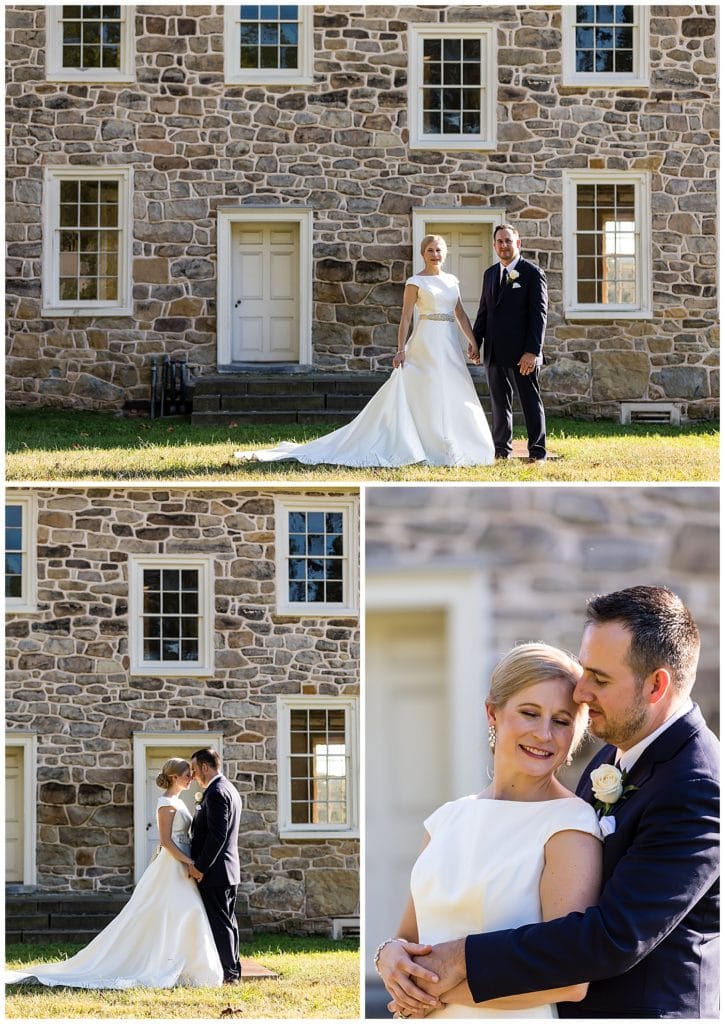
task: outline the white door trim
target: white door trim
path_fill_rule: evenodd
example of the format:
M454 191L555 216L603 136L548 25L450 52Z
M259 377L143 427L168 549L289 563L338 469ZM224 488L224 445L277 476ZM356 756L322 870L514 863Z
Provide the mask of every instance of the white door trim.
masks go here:
M232 270L232 226L237 223L267 222L272 223L295 223L299 225L299 280L300 284L299 307L300 334L299 341L299 364L306 365L312 364L312 291L313 279L312 240L313 208L285 206L272 208L268 207L244 206L231 208L223 207L218 208L217 231L217 367L221 369L232 365L232 322L231 318Z
M146 819L145 797L146 793L146 752L148 748L168 748L170 756L181 747L193 746L199 748L213 746L223 756L223 737L221 733L207 732L181 732L179 733L135 733L133 737L133 805L134 883L138 882L146 867L144 823Z
M418 207L412 211L412 249L414 273L420 256L420 247L422 240L426 233L425 227L427 222L458 224L488 224L493 228L506 220L506 210L477 207L456 208ZM493 250L488 255L487 267L495 262L495 254Z
M37 738L35 733L10 731L6 733L6 747L12 747L23 750L23 801L24 805L23 826L23 886L35 886L37 882L36 847L37 819L37 801L36 792L37 770Z
M365 609L377 611L412 611L423 608L441 609L445 615L447 676L450 683L451 706L449 743L455 759L451 767L453 791L459 793L476 791L481 786L481 764L488 756L488 746L485 741L483 701L488 689L488 679L493 665L490 623L491 619L490 599L482 573L478 568L451 566L387 570L368 565L365 595Z

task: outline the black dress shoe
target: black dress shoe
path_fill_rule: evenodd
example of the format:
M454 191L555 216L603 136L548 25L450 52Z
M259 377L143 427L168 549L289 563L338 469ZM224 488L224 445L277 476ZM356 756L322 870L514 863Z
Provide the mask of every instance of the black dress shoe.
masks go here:
M528 463L536 463L545 462L548 456L544 455L535 457L530 456L527 460Z
M510 458L511 456L507 453L495 453L495 459L498 460L506 460Z
M223 985L241 985L241 978L237 977L229 976L225 976L223 979Z

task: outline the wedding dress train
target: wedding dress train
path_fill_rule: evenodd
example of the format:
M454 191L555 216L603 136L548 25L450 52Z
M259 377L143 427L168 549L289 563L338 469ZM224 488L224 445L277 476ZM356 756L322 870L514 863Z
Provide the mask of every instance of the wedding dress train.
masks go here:
M25 982L90 989L125 989L138 987L169 988L176 986L215 987L222 985L223 972L196 882L188 877L186 866L161 848L144 873L127 904L114 920L83 949L66 961L29 967L24 970L5 972L5 984ZM174 807L177 811L172 823L172 840L186 855L190 852L189 828L193 817L178 797L160 797L159 805Z
M396 369L354 420L329 434L304 444L283 442L273 449L234 453L237 458L266 462L293 460L306 464L334 464L355 467L371 466L392 467L424 462L434 466L476 465L494 463L494 448L490 431L463 354L454 313L459 297L458 280L452 275L442 272L438 275L415 275L406 282L418 287L416 304L419 320L407 345L404 365Z

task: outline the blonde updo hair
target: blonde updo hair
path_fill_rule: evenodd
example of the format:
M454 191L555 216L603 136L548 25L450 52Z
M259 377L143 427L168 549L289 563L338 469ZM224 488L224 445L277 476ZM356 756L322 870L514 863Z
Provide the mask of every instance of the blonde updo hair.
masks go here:
M515 695L532 685L546 681L563 680L570 683L573 690L582 674L580 663L569 653L545 643L532 642L517 645L500 660L493 670L487 702L492 708L501 708ZM580 744L587 727L588 711L586 704L579 704L575 713L574 734L570 753L574 753Z
M448 249L445 239L441 236L436 234L426 234L421 241L420 250L421 256L424 254L425 250L430 243L437 240L441 243L441 247L443 250L443 261L446 258Z
M173 784L173 779L183 774L186 770L190 769L190 762L184 759L178 758L171 758L165 762L156 778L156 785L163 790L167 789Z

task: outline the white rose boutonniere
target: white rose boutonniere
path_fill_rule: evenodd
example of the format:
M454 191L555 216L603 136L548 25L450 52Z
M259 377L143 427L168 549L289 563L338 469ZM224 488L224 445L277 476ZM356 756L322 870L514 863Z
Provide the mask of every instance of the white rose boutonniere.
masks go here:
M515 268L508 273L508 277L509 281L513 283L519 278L520 274Z
M202 801L204 797L204 793L200 791L194 795L194 799L197 805L199 805Z
M633 786L626 786L627 773L610 764L602 764L590 773L595 808L600 818L605 812L611 813L615 806L638 787Z

